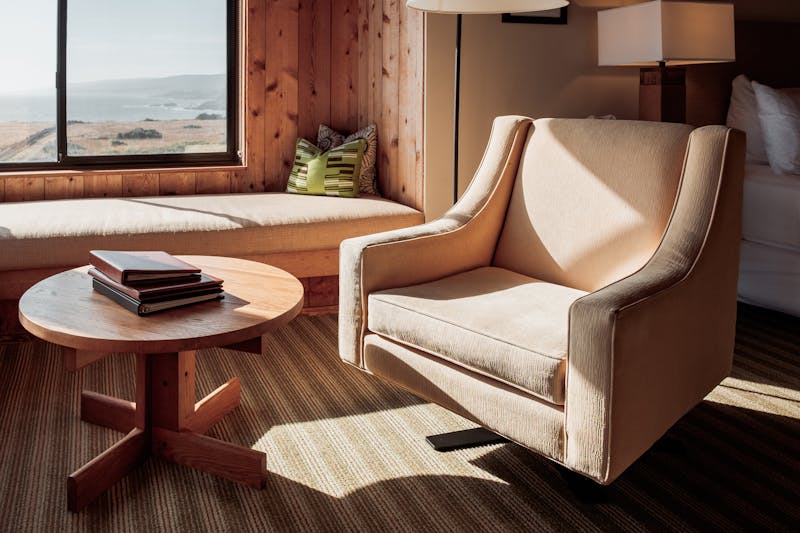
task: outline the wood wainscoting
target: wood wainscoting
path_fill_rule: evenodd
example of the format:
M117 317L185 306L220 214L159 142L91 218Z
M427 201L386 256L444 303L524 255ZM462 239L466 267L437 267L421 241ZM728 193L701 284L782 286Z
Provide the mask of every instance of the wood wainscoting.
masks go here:
M408 9L401 0L242 0L241 114L243 166L234 168L204 168L12 174L0 174L0 201L11 202L72 198L237 193L285 190L298 135L315 141L317 128L322 122L340 130L352 131L375 122L379 131L378 179L384 196L423 211L424 18L420 12Z

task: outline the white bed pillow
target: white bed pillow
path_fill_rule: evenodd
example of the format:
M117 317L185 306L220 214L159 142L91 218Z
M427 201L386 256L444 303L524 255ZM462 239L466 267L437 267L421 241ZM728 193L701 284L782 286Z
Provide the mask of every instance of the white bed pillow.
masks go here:
M749 78L743 74L736 77L732 83L732 93L726 121L726 126L744 131L746 135L747 161L754 164L768 164L768 158L764 142L755 94Z
M760 121L769 163L774 172L781 174L800 174L800 96L795 92L779 91L754 81L752 85L754 90L758 107L758 114Z

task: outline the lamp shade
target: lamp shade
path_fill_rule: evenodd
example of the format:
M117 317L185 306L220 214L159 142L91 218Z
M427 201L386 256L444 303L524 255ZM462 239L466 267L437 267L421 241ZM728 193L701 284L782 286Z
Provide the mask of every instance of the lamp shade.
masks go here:
M486 14L540 11L565 7L570 2L563 0L407 0L407 6L422 11L438 13L469 14Z
M668 65L681 65L697 63L735 62L734 23L734 8L732 4L656 0L649 2L611 9L598 12L598 65L626 65L647 66L663 62Z

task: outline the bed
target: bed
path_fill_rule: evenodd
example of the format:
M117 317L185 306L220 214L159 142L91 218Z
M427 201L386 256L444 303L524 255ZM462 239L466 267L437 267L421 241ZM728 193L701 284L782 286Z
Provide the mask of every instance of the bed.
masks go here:
M800 23L737 21L736 30L737 63L701 66L687 70L687 121L696 125L727 124L748 132L748 161L745 172L739 288L739 299L744 302L794 315L800 316L800 175L777 173L768 163L766 155L757 156L751 142L766 136L765 132L749 127L747 119L742 120L741 94L741 73L772 88L800 87L800 55L785 53L800 48ZM731 121L730 112L738 113L738 120ZM800 94L784 88L783 93ZM756 116L755 124L761 123ZM747 111L754 114L755 108Z
M800 175L778 175L766 164L748 164L746 168L743 201L743 220L739 283L739 299L745 302L800 316Z

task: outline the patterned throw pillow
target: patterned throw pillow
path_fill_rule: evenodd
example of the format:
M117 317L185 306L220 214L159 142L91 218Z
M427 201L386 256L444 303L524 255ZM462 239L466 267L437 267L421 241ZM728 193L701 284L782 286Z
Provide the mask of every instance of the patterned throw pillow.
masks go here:
M317 146L324 150L334 148L349 143L358 139L362 139L366 141L366 147L359 177L359 188L361 193L368 194L379 195L377 184L376 170L377 150L377 126L372 124L346 137L342 134L325 125L321 125L318 132Z
M322 124L319 128L317 140L317 146L324 151L326 151L339 146L345 143L345 136L326 125Z
M325 152L305 139L297 139L295 162L289 177L287 192L303 194L350 197L357 197L359 193L357 182L366 145L366 141L359 139L342 145Z

